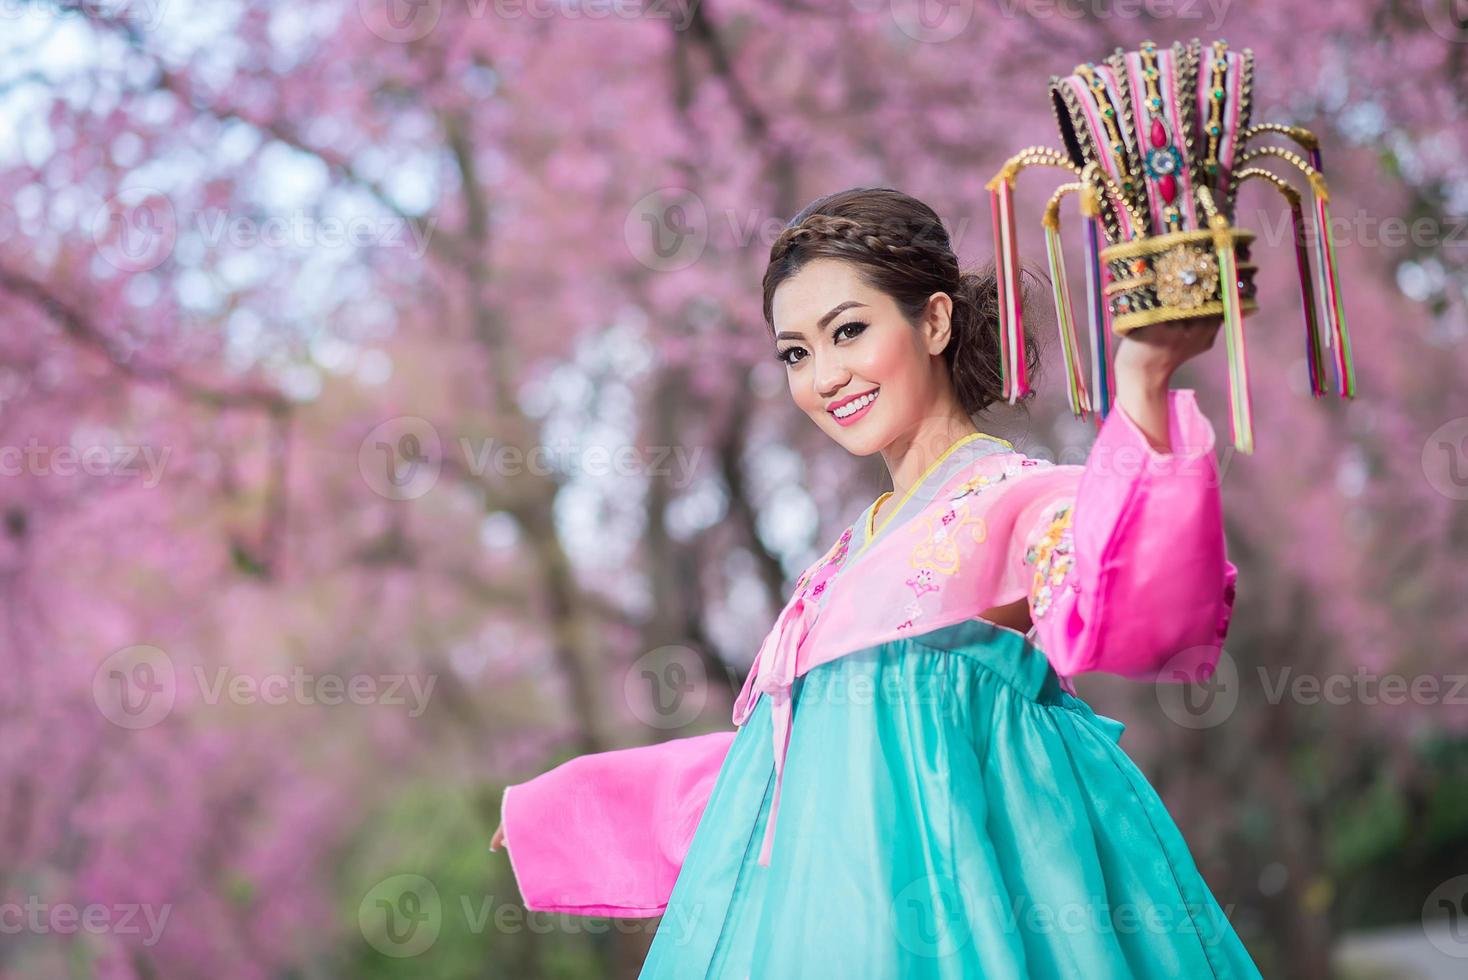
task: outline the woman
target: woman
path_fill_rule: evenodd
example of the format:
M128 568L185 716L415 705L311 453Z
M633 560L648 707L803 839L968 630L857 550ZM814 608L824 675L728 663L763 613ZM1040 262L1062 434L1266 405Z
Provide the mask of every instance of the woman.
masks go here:
M1124 727L1076 698L1069 676L1093 670L1174 683L1206 680L1217 660L1233 608L1236 567L1226 559L1212 428L1188 389L1168 390L1174 369L1212 345L1218 323L1144 327L1121 339L1114 358L1117 396L1083 468L1034 459L975 427L973 417L1001 398L995 281L962 271L936 213L896 190L856 188L820 199L801 211L773 245L764 284L764 313L796 405L845 450L884 457L893 483L803 576L763 645L735 706L736 730L580 757L506 792L493 846L506 845L527 908L585 914L662 917L642 978L929 977L1257 977L1259 972L1203 880L1164 805L1117 742Z

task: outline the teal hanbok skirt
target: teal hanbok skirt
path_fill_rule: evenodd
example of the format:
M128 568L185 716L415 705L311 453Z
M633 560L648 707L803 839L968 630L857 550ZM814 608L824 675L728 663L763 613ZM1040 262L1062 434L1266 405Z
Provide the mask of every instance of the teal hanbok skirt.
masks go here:
M769 699L763 696L730 747L639 976L645 980L827 978L1088 978L1231 978L1261 975L1201 876L1177 827L1142 773L1117 743L1124 727L1065 690L1043 654L1020 633L975 619L838 658L799 677L792 692L794 713L770 866L757 864L775 780Z

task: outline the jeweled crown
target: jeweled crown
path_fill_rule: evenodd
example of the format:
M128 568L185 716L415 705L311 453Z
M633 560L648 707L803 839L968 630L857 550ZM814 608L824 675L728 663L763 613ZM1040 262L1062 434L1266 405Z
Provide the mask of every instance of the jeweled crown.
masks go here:
M1042 217L1072 411L1082 418L1093 406L1084 381L1059 232L1059 205L1066 193L1077 192L1085 225L1092 382L1098 414L1104 418L1112 401L1109 336L1156 323L1221 319L1228 353L1234 446L1252 453L1253 437L1242 320L1257 309L1249 249L1255 235L1233 225L1237 195L1244 182L1258 178L1277 189L1291 207L1306 333L1306 351L1312 394L1325 395L1325 355L1332 348L1338 389L1343 398L1355 395L1355 377L1340 294L1318 138L1307 129L1271 123L1250 124L1253 55L1217 40L1205 48L1195 39L1163 49L1149 41L1129 53L1119 48L1103 62L1078 65L1070 76L1052 77L1049 89L1065 150L1031 146L1010 158L990 182L999 273L1004 396L1012 402L1029 390L1024 373L1018 256L1012 193L1019 172L1037 164L1067 169L1078 178L1055 189ZM1253 163L1267 159L1282 161L1308 181L1315 213L1313 273L1300 194L1282 177ZM1285 137L1305 152L1308 160L1285 147L1261 142L1267 136Z

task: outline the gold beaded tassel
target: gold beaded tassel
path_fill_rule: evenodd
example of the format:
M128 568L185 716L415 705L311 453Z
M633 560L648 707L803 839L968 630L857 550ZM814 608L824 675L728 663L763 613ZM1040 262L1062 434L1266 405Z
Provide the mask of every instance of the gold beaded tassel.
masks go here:
M1199 185L1197 195L1212 230L1217 257L1220 296L1223 307L1222 326L1225 336L1229 365L1230 402L1232 431L1235 447L1248 455L1253 453L1253 435L1247 357L1243 328L1242 303L1232 231L1226 217L1218 211L1208 187Z
M1080 353L1060 234L1059 203L1066 193L1082 190L1083 184L1077 182L1061 185L1054 193L1047 204L1042 219L1045 234L1047 254L1057 316L1057 325L1063 350L1069 405L1075 418L1084 419L1091 408L1079 361Z

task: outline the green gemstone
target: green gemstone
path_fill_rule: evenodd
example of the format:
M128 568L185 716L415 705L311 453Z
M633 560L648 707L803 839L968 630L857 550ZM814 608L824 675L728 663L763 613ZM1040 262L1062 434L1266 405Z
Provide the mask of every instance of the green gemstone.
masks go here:
M1160 109L1162 103L1160 98L1154 98L1150 100L1150 104L1153 109L1156 110Z
M1206 166L1207 171L1210 173L1216 173L1218 169L1218 163L1208 163Z
M1103 115L1107 117L1111 117L1115 115L1115 111L1113 107L1107 105L1103 110Z
M1221 127L1214 125L1209 127L1209 134L1215 136L1220 135L1221 131Z
M1221 101L1224 97L1225 93L1223 89L1219 88L1213 90L1213 96L1215 100L1219 100Z

